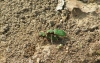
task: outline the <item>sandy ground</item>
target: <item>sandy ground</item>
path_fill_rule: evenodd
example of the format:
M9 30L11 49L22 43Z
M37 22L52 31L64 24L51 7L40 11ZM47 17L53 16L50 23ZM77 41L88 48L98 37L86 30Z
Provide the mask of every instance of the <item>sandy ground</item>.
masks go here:
M97 13L87 13L87 14L82 12L78 9L76 9L76 13L73 13L73 15L70 15L70 12L67 10L65 8L60 11L55 11L55 9L57 5L57 0L0 0L0 63L100 63L100 13L96 14ZM46 38L39 37L38 34L41 31L45 31L50 29L54 29L57 28L65 31L66 33L66 37L61 39L55 42L54 40L54 44L51 44L51 42L46 40ZM59 49L59 44L63 44L62 45ZM99 0L98 3L100 3Z

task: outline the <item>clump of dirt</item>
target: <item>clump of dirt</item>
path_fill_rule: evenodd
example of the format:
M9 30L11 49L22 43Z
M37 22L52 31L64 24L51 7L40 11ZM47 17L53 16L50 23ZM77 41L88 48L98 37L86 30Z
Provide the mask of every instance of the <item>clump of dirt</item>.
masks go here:
M26 0L28 1L24 0L0 0L0 63L99 63L100 61L100 46L99 48L100 40L100 13L96 14L95 12L91 13L85 13L78 9L75 9L71 12L69 12L65 7L66 4L64 4L64 6L62 10L56 11L55 10L58 3L58 1L56 0ZM54 29L57 28L65 31L66 33L66 38L62 38L62 39L53 44L52 44L44 38L39 37L38 34L41 31L45 31L50 29ZM57 48L59 45L60 44L64 45L60 48ZM97 3L98 5L100 1L99 0L95 0L97 1Z

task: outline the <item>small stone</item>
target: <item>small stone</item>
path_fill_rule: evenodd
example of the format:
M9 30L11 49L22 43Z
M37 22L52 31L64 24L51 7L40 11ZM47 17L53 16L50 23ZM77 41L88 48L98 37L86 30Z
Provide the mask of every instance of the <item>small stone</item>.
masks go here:
M100 55L98 58L97 56L95 63L100 63Z
M85 39L86 41L91 42L92 40L91 36L87 36Z
M55 25L54 21L50 21L49 23L50 27L53 27Z
M99 26L95 25L91 27L90 30L91 32L95 30L96 29L98 29L98 27Z
M87 0L81 0L82 2L87 3L89 1Z
M65 17L62 17L62 21L66 22L67 18L67 16L63 16Z
M6 36L4 35L0 35L0 41L5 41L6 40Z
M40 63L40 58L37 58L37 63Z
M83 28L81 30L84 32L86 32L90 29L86 28Z
M78 34L80 33L78 32L82 31L78 28L76 28L75 31L76 36Z
M64 46L61 44L60 44L55 48L60 49Z
M6 33L9 29L9 27L7 23L6 25L1 27L0 32L0 34L2 34Z

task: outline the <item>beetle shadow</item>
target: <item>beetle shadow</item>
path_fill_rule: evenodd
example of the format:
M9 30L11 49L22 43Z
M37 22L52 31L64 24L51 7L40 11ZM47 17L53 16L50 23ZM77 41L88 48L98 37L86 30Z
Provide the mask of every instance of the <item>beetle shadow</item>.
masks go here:
M41 41L40 41L42 45L48 45L46 44L56 45L60 44L64 45L71 40L70 39L69 37L59 37L58 40L52 40L52 41L51 43L51 39L43 38L44 37L40 38L38 38L42 40L43 39L42 43Z
M56 40L51 43L50 39L49 42L52 44L57 44L55 45L59 44L63 44L63 45L67 43L67 41L70 41L70 38L66 37L59 37L58 40Z

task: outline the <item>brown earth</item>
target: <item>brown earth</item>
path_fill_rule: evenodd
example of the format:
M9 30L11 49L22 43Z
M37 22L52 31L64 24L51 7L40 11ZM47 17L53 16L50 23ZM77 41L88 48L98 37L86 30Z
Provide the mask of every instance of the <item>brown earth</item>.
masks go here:
M100 63L100 13L96 14L95 12L93 13L89 13L87 14L82 12L78 9L75 9L76 12L71 11L73 15L70 15L70 12L67 10L65 8L60 11L55 11L55 9L57 5L57 0L0 0L0 63ZM59 40L55 42L55 40L52 45L51 42L46 40L46 38L42 38L38 36L38 33L41 31L45 31L50 29L54 29L57 28L65 31L66 33L66 37ZM98 0L97 3L100 4L100 1ZM59 44L63 44L62 45L60 48Z

